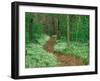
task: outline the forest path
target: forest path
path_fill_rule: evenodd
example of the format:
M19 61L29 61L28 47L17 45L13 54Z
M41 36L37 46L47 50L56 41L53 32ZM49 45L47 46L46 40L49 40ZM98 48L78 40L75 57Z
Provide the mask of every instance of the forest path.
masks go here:
M46 43L43 48L47 51L53 53L56 57L60 63L58 66L73 66L80 65L84 65L83 60L74 56L69 55L65 55L62 53L56 51L55 53L54 49L54 46L56 42L52 36Z

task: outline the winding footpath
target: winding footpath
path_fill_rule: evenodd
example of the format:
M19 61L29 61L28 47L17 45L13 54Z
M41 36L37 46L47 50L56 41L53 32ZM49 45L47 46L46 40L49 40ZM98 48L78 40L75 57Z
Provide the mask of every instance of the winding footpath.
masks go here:
M84 65L83 60L74 56L69 55L65 55L62 53L55 51L54 50L54 46L56 42L52 36L46 43L43 47L45 51L46 50L48 52L50 52L54 54L60 63L58 66L73 66Z

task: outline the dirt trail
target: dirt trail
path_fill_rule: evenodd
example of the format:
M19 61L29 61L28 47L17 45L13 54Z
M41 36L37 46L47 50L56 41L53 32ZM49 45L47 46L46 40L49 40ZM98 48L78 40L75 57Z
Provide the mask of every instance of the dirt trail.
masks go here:
M80 65L84 65L83 61L81 61L83 60L74 56L68 55L64 55L63 53L57 52L54 51L54 46L56 42L55 41L53 37L51 37L46 43L43 48L47 51L52 53L56 56L60 63L59 66L73 66Z

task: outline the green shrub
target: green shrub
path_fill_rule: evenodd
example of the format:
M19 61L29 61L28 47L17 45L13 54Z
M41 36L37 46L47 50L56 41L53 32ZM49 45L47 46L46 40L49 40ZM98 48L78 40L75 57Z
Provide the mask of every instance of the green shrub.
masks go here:
M38 41L40 45L44 45L49 39L50 37L48 35L44 34L42 34L40 38L37 39L37 41Z
M55 45L54 50L60 52L64 53L65 55L69 55L69 54L83 59L84 64L88 64L89 62L89 48L87 43L82 43L70 42L69 44L65 42L60 42L62 41L59 42Z
M55 56L51 53L45 51L42 47L42 46L35 44L28 44L27 46L26 44L27 53L25 59L25 67L28 68L42 67L53 67L58 65L59 64Z

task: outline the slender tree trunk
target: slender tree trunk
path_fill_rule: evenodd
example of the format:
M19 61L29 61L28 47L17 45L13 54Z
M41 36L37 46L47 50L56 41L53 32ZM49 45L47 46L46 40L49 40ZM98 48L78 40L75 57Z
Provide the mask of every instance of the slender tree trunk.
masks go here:
M46 34L49 34L49 16L47 14L46 19Z
M69 19L70 21L69 16L68 14L67 19L67 43L71 42L70 41L70 26L69 21L70 23Z
M78 38L78 30L80 26L81 20L80 16L77 16L77 20L76 23L77 21L76 32L76 42L79 41Z
M34 14L35 18L34 22L37 23L38 23L38 14L36 13Z
M58 18L57 25L58 23L57 28L57 37L59 40L59 33L60 35L59 31L60 33L59 29L60 31L59 24L60 24L59 15Z
M33 39L31 38L33 37L32 32L32 25L33 19L31 17L29 27L29 33L30 41L31 43Z
M55 27L54 16L52 16L52 31L54 35L55 33Z

